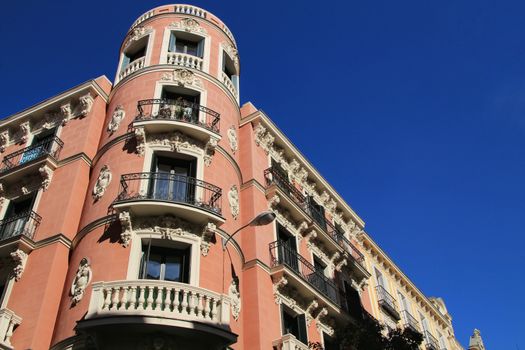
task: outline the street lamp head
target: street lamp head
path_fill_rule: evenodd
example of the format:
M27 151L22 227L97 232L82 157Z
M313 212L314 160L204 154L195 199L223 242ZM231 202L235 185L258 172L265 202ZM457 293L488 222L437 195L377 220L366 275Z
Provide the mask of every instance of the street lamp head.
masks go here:
M250 222L250 226L262 226L267 225L274 221L276 217L275 213L272 211L264 211L259 214Z

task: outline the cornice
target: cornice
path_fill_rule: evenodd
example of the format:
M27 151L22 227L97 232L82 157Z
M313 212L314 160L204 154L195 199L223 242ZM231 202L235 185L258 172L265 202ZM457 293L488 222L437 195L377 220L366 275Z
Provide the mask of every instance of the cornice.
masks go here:
M80 230L79 230L72 241L71 247L74 249L85 235L96 228L111 222L118 220L118 216L115 214L110 214L95 220L86 225Z

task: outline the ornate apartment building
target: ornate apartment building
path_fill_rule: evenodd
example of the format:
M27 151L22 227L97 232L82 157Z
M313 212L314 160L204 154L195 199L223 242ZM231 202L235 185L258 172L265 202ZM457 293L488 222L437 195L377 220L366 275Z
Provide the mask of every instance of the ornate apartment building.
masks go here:
M308 342L321 342L326 350L338 349L333 332L337 325L353 321L362 305L372 316L392 327L411 327L425 335L422 348L432 350L462 350L454 335L451 316L441 298L427 298L364 231L364 223L264 113L249 103L239 105L240 62L235 39L227 26L210 12L190 5L164 5L147 12L134 21L123 41L113 84L104 76L91 80L0 121L0 268L0 349L246 349L308 350Z

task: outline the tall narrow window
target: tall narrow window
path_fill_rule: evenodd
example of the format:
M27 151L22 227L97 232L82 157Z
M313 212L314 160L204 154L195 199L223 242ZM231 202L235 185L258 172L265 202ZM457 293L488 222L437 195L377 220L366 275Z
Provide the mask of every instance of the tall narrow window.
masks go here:
M307 336L305 314L296 314L290 309L283 305L281 309L282 321L282 329L283 335L287 334L291 334L295 336L298 340L305 344L308 344Z
M0 227L0 239L5 239L27 233L25 232L32 227L28 227L33 224L29 214L33 207L36 193L9 202L4 218Z
M168 51L172 53L181 53L203 58L204 54L204 39L200 37L188 33L178 32L171 32L169 44Z
M163 280L177 282L188 283L189 279L190 257L190 247L182 248L168 248L148 245L143 246L141 263L140 278L145 279Z
M285 228L278 224L277 225L277 234L279 242L279 257L280 263L286 264L296 271L299 271L296 240L294 236L288 232Z
M34 136L31 143L30 147L22 156L20 160L20 164L22 164L38 158L44 155L50 154L52 151L54 137L56 133L56 128L44 131Z
M223 72L230 80L238 93L239 89L239 76L233 60L224 50L222 59L223 57L222 63L223 61L223 66L222 68Z
M187 203L192 203L195 197L195 183L189 179L195 177L196 165L196 160L177 159L159 156L155 156L152 171L154 174L151 178L149 189L151 198L159 200L163 200Z
M146 55L147 48L149 36L146 36L131 44L125 51L122 60L121 71L125 69L129 65L140 60L144 60Z
M315 201L312 196L309 196L308 199L310 211L313 218L319 225L322 229L326 230L327 228L324 207L318 204Z

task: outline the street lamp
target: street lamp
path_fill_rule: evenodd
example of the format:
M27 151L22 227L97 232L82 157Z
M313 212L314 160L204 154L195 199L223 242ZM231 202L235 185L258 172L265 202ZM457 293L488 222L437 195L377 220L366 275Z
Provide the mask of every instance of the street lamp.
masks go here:
M264 211L260 213L247 224L243 226L236 230L233 234L229 236L226 240L222 239L222 243L223 251L226 249L226 245L230 240L232 238L240 231L245 228L249 226L262 226L267 225L274 221L276 217L275 213L271 211L267 210L269 211Z

